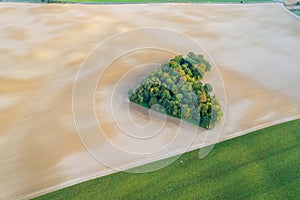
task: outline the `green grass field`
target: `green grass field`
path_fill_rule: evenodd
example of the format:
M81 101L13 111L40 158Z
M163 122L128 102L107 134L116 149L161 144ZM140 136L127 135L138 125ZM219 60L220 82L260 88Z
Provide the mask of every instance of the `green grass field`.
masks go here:
M300 10L290 10L293 12L297 15L300 16Z
M183 155L175 162L169 166L158 171L141 174L133 174L122 172L117 173L89 181L42 196L36 199L159 199L250 199L295 199L300 198L300 120L296 120L264 129L233 139L217 144L211 152L203 159L198 159L198 150L187 153Z

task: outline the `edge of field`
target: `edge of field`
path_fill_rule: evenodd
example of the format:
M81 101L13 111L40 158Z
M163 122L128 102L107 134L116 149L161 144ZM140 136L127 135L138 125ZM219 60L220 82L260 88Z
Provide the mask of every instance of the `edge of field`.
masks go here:
M90 173L90 174L73 179L70 180L62 183L58 185L54 186L38 191L25 195L23 195L16 198L18 199L30 199L49 193L62 189L78 184L94 179L114 173L119 172L117 171L112 169L108 169L103 171L99 172ZM286 122L292 121L295 120L300 119L300 115L296 115L296 116L285 118L268 123L257 126L231 135L216 143L209 144L203 145L198 145L192 146L184 153L187 153L197 149L203 148L208 146L226 141L252 132L260 130ZM133 164L122 167L122 170L126 170L129 169L161 160L172 157L178 155L178 153L171 153L158 158L154 158L136 162Z

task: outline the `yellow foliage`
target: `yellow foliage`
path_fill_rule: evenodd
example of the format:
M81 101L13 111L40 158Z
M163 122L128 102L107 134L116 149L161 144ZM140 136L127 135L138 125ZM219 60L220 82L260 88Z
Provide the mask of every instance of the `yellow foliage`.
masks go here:
M183 75L185 75L185 71L184 70L180 70L180 74Z
M207 99L206 95L202 93L202 95L201 93L198 97L198 100L201 102L206 102L207 100Z
M178 66L175 70L178 72L180 72L182 70L181 66Z
M187 108L187 109L184 115L185 115L186 118L189 118L190 116L190 108Z
M191 77L189 75L185 75L186 79L186 80L191 81Z

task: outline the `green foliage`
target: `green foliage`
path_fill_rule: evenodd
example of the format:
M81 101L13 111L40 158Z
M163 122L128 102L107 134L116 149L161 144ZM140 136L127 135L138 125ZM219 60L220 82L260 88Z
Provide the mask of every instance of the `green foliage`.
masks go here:
M147 77L141 80L138 88L134 90L130 89L128 93L130 101L150 108L154 105L157 104L165 108L166 113L169 115L180 118L198 125L204 128L209 129L213 128L217 122L221 121L221 116L223 115L220 104L216 97L210 94L213 90L212 86L208 83L203 84L204 80L203 79L206 73L211 70L211 64L201 55L196 55L190 52L185 59L181 54L171 59L169 63L164 64L158 69L153 72Z
M204 86L204 90L207 92L212 92L213 88L212 87L209 83L206 83Z

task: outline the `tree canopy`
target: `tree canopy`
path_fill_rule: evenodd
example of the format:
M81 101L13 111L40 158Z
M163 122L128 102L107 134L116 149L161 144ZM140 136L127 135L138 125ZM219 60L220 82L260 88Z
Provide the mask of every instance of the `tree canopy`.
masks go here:
M157 104L161 106L155 106L155 110L160 111L164 111L169 115L179 118L197 125L206 129L212 129L221 119L223 115L220 103L214 94L212 94L213 88L209 83L205 83L204 78L207 72L211 70L211 64L205 59L203 55L196 55L191 52L184 58L181 54L173 58L167 64L162 64L160 68L153 71L149 76L142 79L135 90L131 89L128 92L130 101L145 107L150 108ZM157 110L163 108L165 110Z

